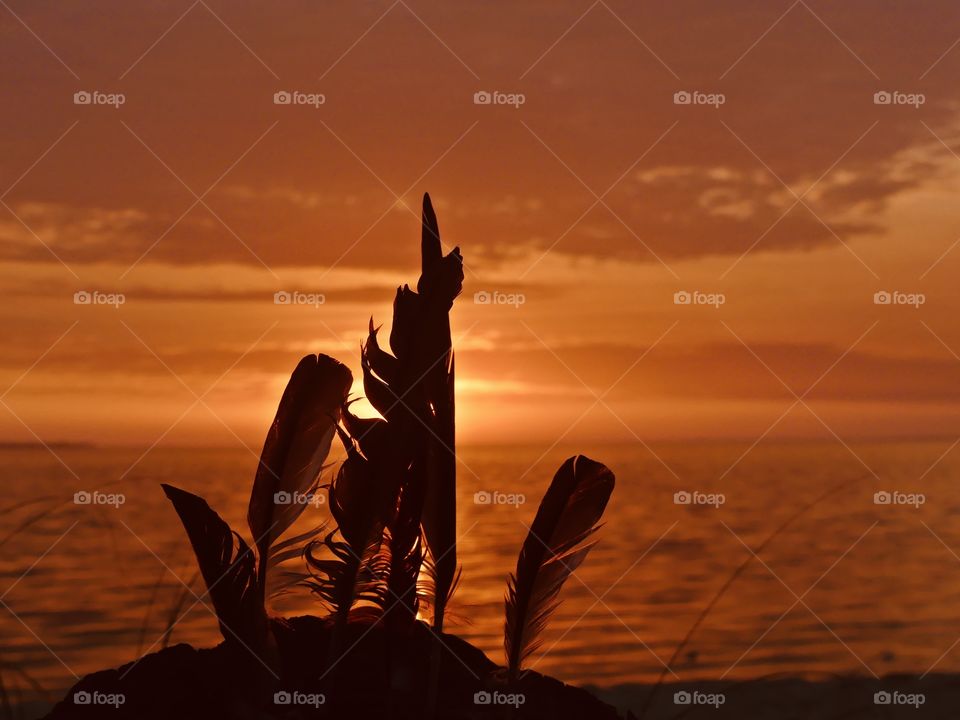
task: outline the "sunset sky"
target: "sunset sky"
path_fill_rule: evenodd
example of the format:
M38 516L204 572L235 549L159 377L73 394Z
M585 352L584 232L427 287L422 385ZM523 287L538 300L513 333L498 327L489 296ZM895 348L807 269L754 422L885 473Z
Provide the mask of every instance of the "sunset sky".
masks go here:
M831 3L801 0L533 3L179 1L136 6L117 0L76 4L6 0L0 6L0 327L0 441L83 441L137 445L259 445L288 375L303 354L323 351L359 370L358 351L369 317L388 325L395 288L418 277L420 197L430 191L447 248L459 245L465 258L465 287L452 315L457 353L459 434L461 442L648 441L690 438L957 436L960 432L960 248L960 37L960 6L947 0ZM275 292L323 294L322 306L276 305ZM77 291L124 295L122 306L74 304ZM522 93L523 105L474 104L475 92ZM124 95L122 106L74 104L80 91ZM674 304L679 291L723 295L721 306ZM319 106L273 103L279 91L323 95ZM723 95L719 106L674 103L681 91ZM880 291L920 295L921 306L874 303ZM522 305L475 303L481 292L523 296ZM914 104L876 104L876 92L920 96Z

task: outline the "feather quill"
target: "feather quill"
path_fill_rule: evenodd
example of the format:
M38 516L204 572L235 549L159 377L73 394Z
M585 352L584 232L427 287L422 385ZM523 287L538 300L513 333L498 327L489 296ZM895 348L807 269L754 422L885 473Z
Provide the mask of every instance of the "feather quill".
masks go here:
M505 648L509 675L515 679L524 661L539 645L540 634L558 604L558 595L566 579L581 563L593 545L589 540L595 531L614 487L614 476L608 467L582 456L571 457L561 466L544 496L520 553L515 574L511 575L505 605Z

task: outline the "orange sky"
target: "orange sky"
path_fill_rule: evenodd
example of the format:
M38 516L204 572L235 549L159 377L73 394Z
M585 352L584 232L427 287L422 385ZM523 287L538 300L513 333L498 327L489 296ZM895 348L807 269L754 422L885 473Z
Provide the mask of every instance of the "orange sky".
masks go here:
M452 315L458 354L461 441L629 440L696 437L954 435L960 434L960 330L958 326L960 103L955 81L960 68L960 7L950 2L827 2L523 3L232 3L220 0L135 6L118 0L72 7L13 0L0 13L0 275L3 342L0 352L0 439L258 446L288 374L305 352L329 352L357 369L357 350L370 314L386 324L395 286L417 279L419 195L432 193L446 244L461 246L466 262L465 290ZM278 290L324 294L324 305L295 307L273 304ZM521 107L473 104L478 90L524 94ZM73 304L76 291L124 294L121 307ZM75 105L74 92L123 93L123 106ZM281 90L324 94L320 107L273 104ZM723 294L721 307L673 304L676 291ZM674 104L675 92L723 93L721 107ZM924 294L921 307L874 304L877 291ZM877 91L923 94L921 106L874 104ZM520 306L475 304L481 291L524 295Z

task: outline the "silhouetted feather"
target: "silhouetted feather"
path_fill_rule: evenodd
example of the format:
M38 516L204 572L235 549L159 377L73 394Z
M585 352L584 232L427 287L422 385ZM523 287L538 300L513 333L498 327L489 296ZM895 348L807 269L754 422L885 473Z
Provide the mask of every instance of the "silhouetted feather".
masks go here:
M389 563L379 538L372 540L366 548L361 548L359 553L346 542L335 540L335 533L331 532L320 542L311 543L306 550L307 562L312 571L312 579L307 583L321 599L329 612L336 616L336 632L340 632L356 602L365 602L373 604L382 611L386 601L386 579ZM317 554L325 548L331 552L333 558L321 558ZM332 639L331 654L335 655L337 639Z
M313 528L277 543L270 548L266 573L266 584L265 596L268 600L273 599L289 592L292 587L309 579L311 573L286 569L281 570L282 563L303 556L307 545L324 531L328 523L321 523Z
M449 316L450 307L463 285L462 259L457 248L445 258L442 254L439 226L429 195L423 197L421 252L421 275L418 281L418 290L421 296L420 331L414 361L417 380L422 382L426 402L431 411L431 431L423 435L428 448L424 466L426 482L422 518L423 531L432 560L429 566L432 572L435 595L432 600L436 630L442 630L446 603L453 591L457 567L456 544L456 458L455 453L454 368Z
M388 484L379 482L374 472L374 464L361 454L355 442L338 427L338 432L347 452L347 458L342 464L335 480L331 485L328 492L330 509L342 536L355 549L364 550L373 534L379 536L378 528L382 527L384 520L395 499Z
M162 484L163 490L172 503L187 533L219 621L222 634L229 644L235 642L238 637L252 648L262 647L267 631L266 616L258 591L254 555L242 538L234 532L202 498L167 484Z
M506 599L505 645L508 671L515 678L523 662L539 645L539 636L558 602L557 598L563 584L584 559L592 545L588 540L595 531L614 487L614 477L608 468L581 455L568 459L557 472L541 503L518 558L516 574L511 576Z
M445 394L433 399L435 435L430 435L427 439L430 451L422 519L423 530L432 559L433 580L436 594L432 601L434 625L438 631L442 630L446 605L454 590L454 579L457 572L456 532L456 472L454 406L454 375L453 358L451 353L449 370L446 374Z
M361 453L356 442L338 426L337 431L347 451L347 457L328 490L330 511L337 523L337 530L327 535L323 543L313 542L307 548L306 559L313 578L309 584L336 618L329 648L330 663L334 662L351 609L356 602L369 601L383 609L386 601L389 562L382 551L384 524L392 517L396 496L396 484L385 481L377 472L379 466ZM325 558L317 556L325 547L333 557ZM336 532L342 537L342 541L335 540Z
M377 337L380 328L375 328L372 317L369 322L368 338L363 348L363 353L370 367L376 375L388 385L396 385L399 371L398 362L396 358L380 348Z
M417 583L426 547L430 551L435 595L433 599L435 624L441 629L446 602L452 592L456 571L456 477L453 368L449 311L463 284L462 259L458 249L443 257L438 224L429 196L424 195L421 244L421 273L415 293L407 284L398 289L393 308L393 320L390 335L391 356L380 349L373 324L361 357L367 399L388 420L385 426L377 426L389 440L381 443L386 449L380 471L398 481L396 511L388 523L390 563L388 607L399 606L389 619L392 624L415 618L417 606Z
M270 562L270 549L274 541L290 528L307 506L301 498L314 491L324 462L328 454L342 406L352 383L352 375L344 365L325 355L308 355L302 359L294 371L283 394L274 420L266 437L248 508L248 523L259 554L259 582L261 594L269 584L266 574L277 565ZM300 501L288 501L300 497Z
M432 557L428 554L423 559L420 574L417 581L417 592L422 616L425 609L429 614L434 615L436 611L435 600L438 596L436 585L437 572ZM458 567L444 600L449 600L459 585L463 569Z
M374 460L383 456L387 453L391 438L391 433L387 423L384 419L375 417L371 418L360 418L351 413L348 402L342 410L342 419L345 427L350 436L355 440L362 453L369 459Z
M371 367L365 348L361 352L361 366L363 377L364 394L372 406L387 420L395 419L403 412L404 407L400 400L402 394L392 388L375 375Z
M457 295L461 292L463 279L462 258L458 247L454 248L447 256L443 256L438 223L429 195L425 194L423 199L421 253L421 275L418 281L417 290L424 298L428 298L444 311L448 311Z
M437 218L430 199L429 194L425 193L423 198L421 244L421 283L424 277L428 277L433 269L442 260L442 249ZM423 289L418 283L418 290L423 293Z
M389 613L388 622L395 626L402 626L415 620L418 606L417 585L420 569L423 562L423 547L420 523L423 505L424 482L421 453L406 473L399 492L397 511L388 528L390 567L388 582L389 591L386 608Z
M390 335L390 347L397 358L403 360L415 347L417 333L416 329L419 322L420 297L406 285L398 288L393 307L393 322Z

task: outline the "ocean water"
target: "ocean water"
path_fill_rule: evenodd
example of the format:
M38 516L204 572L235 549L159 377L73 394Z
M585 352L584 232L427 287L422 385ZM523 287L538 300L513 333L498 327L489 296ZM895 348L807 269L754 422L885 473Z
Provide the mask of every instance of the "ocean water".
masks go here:
M743 679L774 675L925 673L960 671L960 454L947 439L919 442L841 443L682 443L652 446L528 447L466 447L461 449L458 521L462 578L446 628L482 648L494 661L503 662L503 601L506 583L541 496L561 461L578 450L611 466L618 480L594 549L569 582L530 667L572 683L600 686L652 682L665 670L668 680ZM246 449L136 449L64 448L26 448L0 450L5 492L0 519L0 671L11 700L41 711L86 673L122 664L162 647L164 630L177 617L168 642L210 646L220 641L215 617L184 590L184 581L202 591L188 539L158 484L164 481L203 495L231 526L249 539L245 512L257 459ZM284 615L317 612L317 603L305 588L284 599L275 609ZM674 662L669 659L700 614L743 563L750 558ZM97 490L124 495L119 506L74 504L74 492ZM324 519L327 509L308 508L305 524ZM792 523L764 547L766 539L792 517ZM803 512L804 507L833 489L837 490Z

